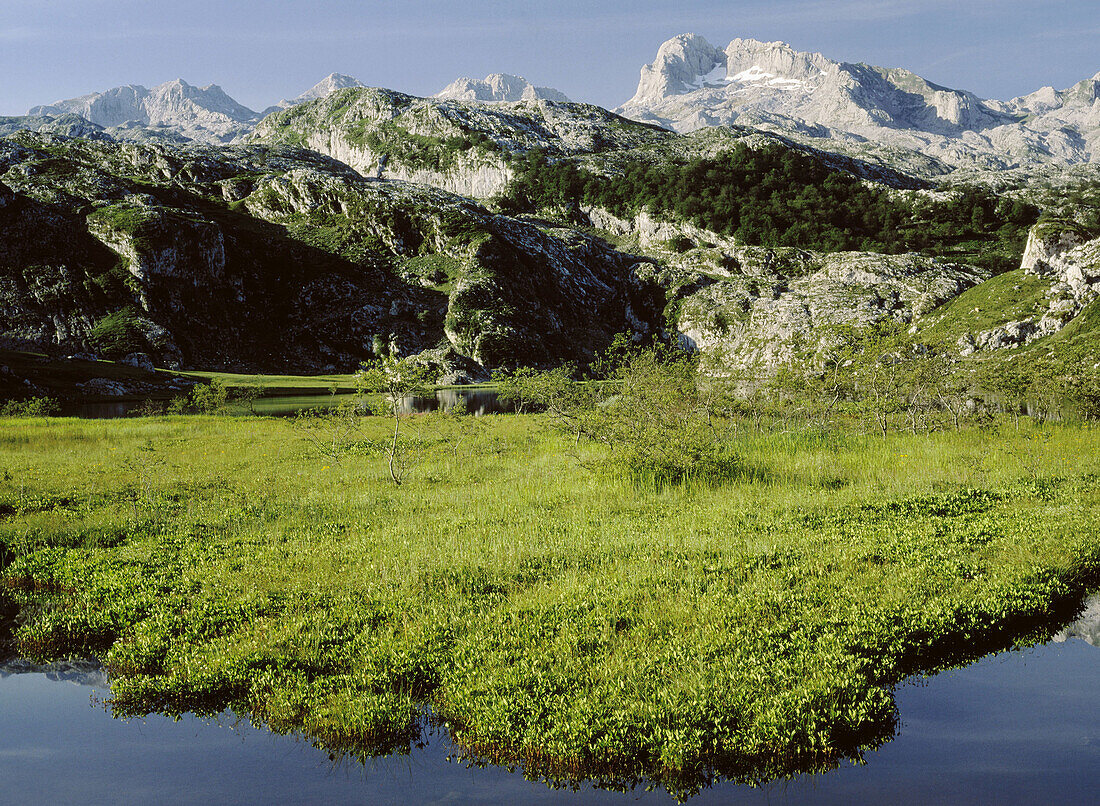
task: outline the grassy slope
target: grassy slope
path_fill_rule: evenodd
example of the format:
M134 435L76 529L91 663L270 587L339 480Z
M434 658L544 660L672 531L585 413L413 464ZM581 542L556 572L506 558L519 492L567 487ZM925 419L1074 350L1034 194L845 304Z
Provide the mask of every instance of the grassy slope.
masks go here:
M11 397L16 398L25 396L26 390L22 385L22 379L28 379L37 386L47 390L47 394L62 398L70 397L77 391L76 384L86 382L94 378L103 378L124 383L165 384L185 374L169 370L158 370L154 373L118 362L103 360L99 361L58 359L41 353L0 349L0 365L7 366L12 374L6 377L0 376L0 399ZM161 396L168 397L179 392L165 386ZM123 401L128 398L104 398Z
M824 764L888 737L895 723L892 701L884 686L920 669L975 656L1024 635L1080 591L1100 561L1100 430L1067 427L877 439L858 435L745 434L742 445L751 474L726 486L649 489L576 466L570 441L545 431L537 417L418 419L420 461L405 486L385 482L386 421L370 419L339 466L312 453L307 436L288 421L239 418L166 418L125 421L8 420L0 436L0 534L8 588L33 614L21 635L24 650L48 653L82 648L107 654L118 708L251 712L278 730L303 730L330 747L371 754L406 747L422 726L418 702L430 701L461 743L483 754L560 775L646 774L690 791L714 764L723 774L753 779Z
M1020 268L996 276L966 291L922 319L919 327L920 338L929 341L943 341L951 345L967 333L978 333L1006 323L1041 314L1048 308L1049 301L1045 296L1051 285L1049 280L1025 273Z
M1027 349L1036 353L1063 359L1080 368L1095 367L1100 366L1100 300L1095 300L1083 308L1081 312L1060 331L1046 338L1029 345Z

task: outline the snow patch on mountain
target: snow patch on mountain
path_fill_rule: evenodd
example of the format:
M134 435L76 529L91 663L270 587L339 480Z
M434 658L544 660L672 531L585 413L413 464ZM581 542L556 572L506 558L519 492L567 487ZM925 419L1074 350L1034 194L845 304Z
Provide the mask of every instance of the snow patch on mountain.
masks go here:
M907 70L833 61L820 54L797 51L785 43L736 38L722 51L697 34L682 34L661 44L654 62L642 67L635 96L615 111L624 116L685 132L706 126L747 125L790 134L841 141L874 143L920 153L955 166L1001 169L1049 162L1067 164L1100 160L1100 74L1061 91L1048 87L1008 102L984 100L969 92L936 85Z

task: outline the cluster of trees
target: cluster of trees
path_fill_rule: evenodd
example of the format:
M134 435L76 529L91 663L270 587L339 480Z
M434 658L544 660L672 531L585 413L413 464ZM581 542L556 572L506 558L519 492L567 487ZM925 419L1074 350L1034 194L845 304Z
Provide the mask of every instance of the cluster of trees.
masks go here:
M567 160L551 161L544 153L532 150L518 166L517 175L500 201L503 209L512 212L584 205L600 206L621 217L630 217L645 209L660 217L683 220L750 245L798 247L823 251L863 250L890 253L921 251L943 254L975 241L995 244L993 249L968 250L969 257L997 271L1015 267L1000 257L1008 253L1017 264L1028 227L1037 220L1039 210L1016 200L1001 199L983 188L964 187L942 201L926 197L904 198L883 188L870 187L854 176L831 169L811 156L777 145L755 148L741 145L713 157L658 164L630 163L619 174L608 176L592 173Z
M500 379L500 394L548 413L556 426L579 442L584 439L606 446L606 461L618 469L664 481L678 481L691 477L720 478L745 472L736 449L740 430L803 425L826 429L845 423L885 437L892 431L919 433L961 428L968 422L983 428L1007 413L1017 425L1025 412L1040 420L1072 415L1090 419L1100 418L1100 372L1069 363L990 361L982 365L960 361L951 352L932 345L911 342L903 330L890 322L866 329L839 328L824 340L825 347L796 353L784 364L759 373L751 370L732 373L723 357L690 355L662 345L626 349L590 368L590 379L579 383L568 367L545 372L522 369Z

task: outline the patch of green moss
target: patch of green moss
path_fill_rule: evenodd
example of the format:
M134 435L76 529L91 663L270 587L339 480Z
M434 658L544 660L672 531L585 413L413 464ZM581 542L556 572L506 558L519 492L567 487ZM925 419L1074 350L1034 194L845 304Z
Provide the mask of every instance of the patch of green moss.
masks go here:
M309 215L297 213L289 217L286 223L286 232L291 238L354 263L363 263L389 253L385 244L378 235L363 224L342 215L315 212Z
M88 216L89 222L95 222L106 226L115 231L126 233L137 239L148 235L155 216L145 209L129 205L117 204L98 208Z
M1064 218L1042 218L1034 227L1032 231L1037 238L1050 238L1062 233L1070 233L1084 241L1091 240L1094 236L1087 228L1075 221Z
M449 294L462 270L462 263L452 256L444 254L425 254L407 258L404 264L404 271L412 273L430 282L433 289Z
M89 334L89 338L98 353L108 358L117 358L129 353L147 350L148 346L133 308L124 308L103 317L94 325Z

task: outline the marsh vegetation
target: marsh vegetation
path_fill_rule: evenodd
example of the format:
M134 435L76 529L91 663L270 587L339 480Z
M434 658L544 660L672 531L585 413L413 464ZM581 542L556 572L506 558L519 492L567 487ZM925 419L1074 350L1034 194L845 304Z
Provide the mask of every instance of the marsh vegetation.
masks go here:
M975 659L988 651L1042 638L1078 603L1100 569L1100 436L1087 420L1039 421L990 411L959 416L932 405L914 428L904 407L874 408L844 393L825 418L809 404L795 417L790 389L757 406L697 381L692 363L643 350L587 384L561 385L553 374L519 373L511 382L542 412L475 419L446 412L406 416L398 434L406 464L396 485L390 470L396 427L384 417L360 417L333 457L289 419L168 415L109 421L9 417L0 432L0 547L4 595L23 608L18 648L36 657L82 652L104 657L117 713L243 711L278 731L303 733L332 750L360 756L410 749L426 729L426 704L466 752L557 779L593 778L611 784L647 779L686 796L719 776L753 782L836 764L892 737L897 717L890 687L912 674Z

